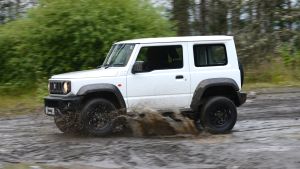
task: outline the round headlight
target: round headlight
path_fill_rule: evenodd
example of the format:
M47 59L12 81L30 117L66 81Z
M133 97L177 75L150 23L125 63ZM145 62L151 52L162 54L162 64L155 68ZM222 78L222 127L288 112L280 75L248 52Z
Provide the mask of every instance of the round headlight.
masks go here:
M70 82L64 82L63 85L63 93L66 94L70 92Z

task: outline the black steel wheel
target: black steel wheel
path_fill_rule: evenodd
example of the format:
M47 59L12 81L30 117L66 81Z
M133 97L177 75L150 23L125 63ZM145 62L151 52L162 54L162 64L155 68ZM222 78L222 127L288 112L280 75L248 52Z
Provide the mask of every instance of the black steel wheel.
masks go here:
M201 114L201 123L202 121L204 127L208 132L218 134L227 133L231 131L235 124L237 119L237 112L235 104L229 99L225 97L217 96L219 97L213 97L209 99L203 107Z
M94 99L87 102L82 111L82 118L85 132L90 135L97 136L105 136L112 133L113 129L114 129L113 122L116 110L117 110L115 105L111 102L105 99L98 98L100 99Z

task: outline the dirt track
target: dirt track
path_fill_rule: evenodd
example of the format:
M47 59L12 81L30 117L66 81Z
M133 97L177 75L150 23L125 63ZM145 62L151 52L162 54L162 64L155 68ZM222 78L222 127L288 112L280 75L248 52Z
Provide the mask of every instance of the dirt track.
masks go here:
M108 168L138 168L168 168L177 169L187 168L191 169L204 168L231 168L235 169L242 168L300 168L300 89L279 89L274 90L260 91L256 98L248 100L244 106L238 109L239 113L238 121L232 133L225 135L212 135L203 133L198 136L190 136L154 137L141 138L120 136L116 136L107 138L91 138L68 136L61 134L56 128L53 122L53 119L42 114L34 115L21 116L11 119L0 119L0 168L14 167L16 168L20 167L20 163L28 168L101 168L99 169Z

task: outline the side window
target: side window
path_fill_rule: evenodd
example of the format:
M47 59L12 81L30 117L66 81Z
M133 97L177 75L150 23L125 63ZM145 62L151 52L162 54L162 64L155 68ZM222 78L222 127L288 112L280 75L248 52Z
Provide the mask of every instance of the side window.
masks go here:
M194 45L193 49L194 51L194 62L196 67L211 66L227 65L227 59L226 48L224 44L220 44L204 45L200 44L202 45Z
M161 70L166 69L178 69L183 67L183 53L182 46L178 45L173 45L175 46L157 46L143 47L141 48L136 61L144 63L143 64L143 71Z

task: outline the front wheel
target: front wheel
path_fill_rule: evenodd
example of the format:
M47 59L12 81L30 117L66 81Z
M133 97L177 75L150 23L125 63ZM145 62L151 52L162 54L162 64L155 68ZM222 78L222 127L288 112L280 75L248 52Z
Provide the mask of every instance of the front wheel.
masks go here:
M82 111L82 118L85 132L91 135L98 136L105 136L112 133L114 128L113 125L114 112L117 110L115 105L109 101L108 100L99 98L100 99L94 99L87 102Z
M229 99L225 97L219 96L215 97L213 97L209 99L208 100L203 107L201 114L201 120L204 126L205 130L206 130L211 133L218 134L227 133L231 131L235 124L237 119L237 112L235 104Z

